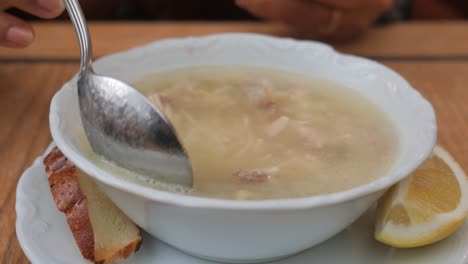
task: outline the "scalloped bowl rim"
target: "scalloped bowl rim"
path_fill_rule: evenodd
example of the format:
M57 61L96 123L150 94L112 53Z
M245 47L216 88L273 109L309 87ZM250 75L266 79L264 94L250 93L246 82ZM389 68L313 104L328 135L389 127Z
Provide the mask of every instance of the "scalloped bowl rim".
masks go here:
M226 33L200 37L176 38L161 40L125 51L108 55L96 61L95 66L113 59L127 59L132 57L134 53L139 53L147 49L164 49L170 47L184 47L191 42L196 42L200 43L216 41L220 39L240 41L240 39L254 41L281 42L296 45L312 45L330 50L339 57L346 57L357 62L366 62L395 76L410 91L425 109L421 109L429 116L428 122L433 131L429 131L430 141L420 152L421 155L397 174L386 175L366 184L339 192L296 198L260 200L252 201L242 201L193 196L164 191L131 182L115 176L95 165L72 148L56 128L58 121L52 118L52 113L59 111L57 102L67 89L72 89L77 86L71 83L76 82L76 76L62 87L52 99L50 113L50 126L53 139L61 151L77 166L86 173L90 175L99 182L117 189L152 201L184 207L197 208L207 208L233 210L293 210L327 206L353 200L385 189L406 177L420 165L431 153L436 143L437 128L434 110L429 102L405 80L398 74L392 70L378 63L371 60L351 55L346 55L338 52L328 45L318 42L275 37L249 33Z

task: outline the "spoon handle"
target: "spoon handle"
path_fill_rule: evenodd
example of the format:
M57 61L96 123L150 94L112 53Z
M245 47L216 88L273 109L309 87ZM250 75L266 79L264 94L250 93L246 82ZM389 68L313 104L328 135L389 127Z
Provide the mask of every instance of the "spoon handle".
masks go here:
M67 10L75 29L78 39L80 48L81 56L81 71L88 70L92 70L92 47L90 35L83 12L77 0L64 0L65 5Z

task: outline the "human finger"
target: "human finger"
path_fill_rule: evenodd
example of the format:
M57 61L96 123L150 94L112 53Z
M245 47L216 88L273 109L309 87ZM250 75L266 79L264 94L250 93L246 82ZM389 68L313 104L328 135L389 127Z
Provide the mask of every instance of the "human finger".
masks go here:
M65 9L64 4L62 0L4 0L0 2L0 10L4 10L11 7L15 7L26 12L39 17L48 19L56 17L60 15Z
M264 19L280 21L302 27L316 26L326 24L328 21L330 16L330 12L329 8L316 4L312 4L307 1L299 0L236 0L236 3L241 7L245 9L254 15Z
M34 33L32 27L27 23L15 17L4 12L0 12L0 46L8 47L13 48L23 48L29 45L34 39Z
M349 0L345 1L341 0L305 0L309 2L313 2L327 6L331 8L346 9L352 9L371 8L375 8L381 10L387 10L391 8L394 4L394 0Z

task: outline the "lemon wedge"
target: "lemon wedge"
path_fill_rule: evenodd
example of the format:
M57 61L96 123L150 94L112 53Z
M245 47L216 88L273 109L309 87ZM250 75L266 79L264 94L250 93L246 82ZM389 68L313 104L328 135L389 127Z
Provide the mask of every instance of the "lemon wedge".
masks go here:
M379 202L376 219L375 239L383 243L400 248L409 248L427 245L443 239L453 233L464 221L468 214L468 179L462 169L448 152L440 146L436 146L431 157L426 160L412 175L389 189Z

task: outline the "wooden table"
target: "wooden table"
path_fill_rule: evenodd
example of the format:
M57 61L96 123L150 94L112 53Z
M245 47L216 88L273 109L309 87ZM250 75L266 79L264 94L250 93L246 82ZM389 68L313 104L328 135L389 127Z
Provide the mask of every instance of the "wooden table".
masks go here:
M0 178L2 182L0 186L0 257L3 263L28 263L17 241L15 230L15 191L17 182L21 174L44 149L51 141L48 123L48 116L50 100L53 95L78 69L78 50L71 25L63 23L36 23L36 41L30 48L23 50L0 49ZM335 44L336 48L342 51L375 59L394 69L408 79L410 83L432 102L436 110L439 127L439 142L452 152L464 169L468 171L468 22L448 22L439 24L421 23L400 24L374 29L362 38L348 43ZM255 32L283 36L291 36L292 32L281 25L254 23L92 23L91 30L95 46L95 56L101 56L162 38L209 34L223 32Z

